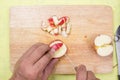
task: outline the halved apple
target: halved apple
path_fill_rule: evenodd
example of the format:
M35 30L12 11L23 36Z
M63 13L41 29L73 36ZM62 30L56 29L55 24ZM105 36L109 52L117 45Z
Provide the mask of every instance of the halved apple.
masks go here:
M67 47L66 46L62 41L58 40L55 41L52 42L52 44L51 42L49 46L54 49L55 49L55 54L54 52L53 58L59 58L65 55L66 51L67 51Z
M101 34L102 35L99 35L95 38L94 43L97 54L101 56L107 56L111 54L112 54L113 50L112 39L110 36Z

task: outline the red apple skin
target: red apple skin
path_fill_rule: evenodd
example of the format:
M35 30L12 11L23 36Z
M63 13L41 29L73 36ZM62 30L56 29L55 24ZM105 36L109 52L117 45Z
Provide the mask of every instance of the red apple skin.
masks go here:
M49 43L49 47L53 42L59 41L63 43L64 43L64 42L58 39L54 40Z
M58 20L61 21L57 24L59 25L62 25L69 20L69 17L65 16L62 17Z
M59 50L61 45L61 48L64 44L66 47L65 55L66 54L68 49L67 46L62 42L64 41L62 41L58 39L59 40L55 40L51 42L50 42L49 46L53 43L57 41L61 42L62 44L59 45ZM58 48L56 47L54 47L55 51L57 49L58 51ZM61 56L59 57L52 57L54 58L58 58L63 57ZM56 49L55 50L55 48L56 48Z
M62 48L63 43L57 43L51 46L50 47L56 50L54 51L57 51L61 46Z
M55 27L55 25L53 19L54 18L49 18L48 21L51 27Z

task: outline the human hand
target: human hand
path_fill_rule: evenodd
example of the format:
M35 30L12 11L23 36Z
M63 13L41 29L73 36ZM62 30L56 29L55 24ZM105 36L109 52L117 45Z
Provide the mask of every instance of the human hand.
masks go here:
M87 71L85 66L83 65L81 65L75 68L75 69L77 73L76 74L76 80L101 80L97 78L96 78L93 72L91 71Z
M42 80L47 80L53 69L55 65L58 61L58 59L53 59L52 56L53 55L55 51L54 49L50 49L48 45L41 43L39 43L34 45L26 52L25 53L17 62L15 66L14 72L11 78L9 79L12 80L39 80L37 79Z

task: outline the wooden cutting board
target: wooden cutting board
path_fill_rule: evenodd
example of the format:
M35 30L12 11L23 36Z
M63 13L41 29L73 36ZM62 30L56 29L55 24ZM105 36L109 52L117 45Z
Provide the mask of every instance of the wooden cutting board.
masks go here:
M96 73L107 73L111 71L112 71L113 64L112 63L112 55L105 57L101 57L97 55L93 47L93 41L95 37L96 36L100 34L106 34L112 37L113 37L113 15L112 10L110 7L106 6L44 6L22 7L18 6L20 7L12 7L10 10L10 56L11 68L13 69L16 62L26 50L34 44L38 42L41 42L49 44L49 43L55 39L59 39L63 41L68 47L68 51L67 54L71 59L75 65L76 66L80 64L82 64L86 65L88 70L91 70ZM41 21L47 21L47 19L54 15L55 15L59 17L65 16L69 16L70 17L70 21L72 25L72 28L70 36L66 38L59 36L54 37L51 35L41 30ZM57 74L73 74L76 72L75 71L67 58L65 56L61 58L54 71Z

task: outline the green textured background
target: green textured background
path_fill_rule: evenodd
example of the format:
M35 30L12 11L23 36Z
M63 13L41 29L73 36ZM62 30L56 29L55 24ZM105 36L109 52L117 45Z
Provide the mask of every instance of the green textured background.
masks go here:
M9 53L9 11L10 7L15 6L34 6L38 5L36 6L43 5L107 5L112 7L114 16L114 34L117 28L120 23L120 0L0 0L0 80L8 80L10 78L11 74L12 74L10 70ZM117 80L117 67L115 67L111 73L105 74L96 74L96 76L102 80ZM51 80L75 80L75 75L53 75L51 78ZM117 63L116 58L116 54L114 51L113 62L115 66Z

